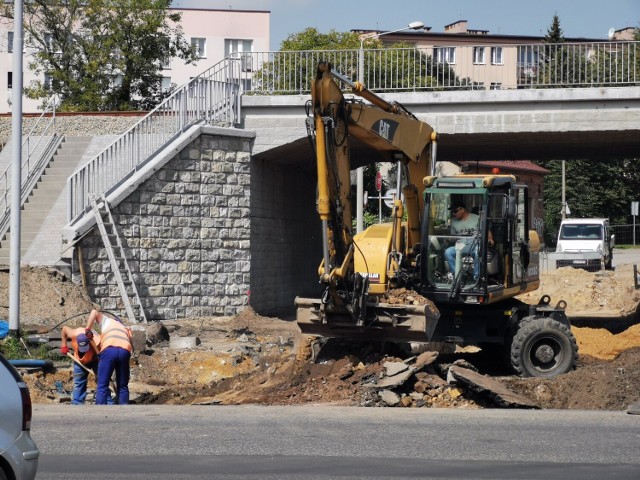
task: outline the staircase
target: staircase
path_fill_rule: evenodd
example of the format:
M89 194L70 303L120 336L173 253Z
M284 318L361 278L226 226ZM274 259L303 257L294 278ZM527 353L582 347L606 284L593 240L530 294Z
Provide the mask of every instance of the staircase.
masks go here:
M52 158L40 179L23 206L21 217L21 258L25 255L33 240L40 230L44 221L49 214L56 201L65 188L67 179L77 168L93 137L72 137L66 136L63 142ZM0 242L0 265L10 265L10 230Z

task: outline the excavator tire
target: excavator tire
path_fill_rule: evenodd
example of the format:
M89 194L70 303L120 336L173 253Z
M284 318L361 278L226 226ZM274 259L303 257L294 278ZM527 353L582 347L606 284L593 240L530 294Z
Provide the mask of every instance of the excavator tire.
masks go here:
M578 358L578 349L576 340L571 331L569 326L551 318L545 317L536 317L527 321L519 327L512 340L510 351L511 366L519 376L528 377L552 378L558 375L566 373L574 369Z

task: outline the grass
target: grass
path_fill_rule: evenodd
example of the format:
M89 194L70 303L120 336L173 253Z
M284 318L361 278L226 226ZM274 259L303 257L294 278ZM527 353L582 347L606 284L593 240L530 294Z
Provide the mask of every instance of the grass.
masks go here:
M60 354L59 350L49 348L45 345L31 346L28 345L26 335L21 335L18 338L10 336L6 337L4 340L0 340L0 353L6 358L10 360L26 359L49 360L59 361L68 359Z

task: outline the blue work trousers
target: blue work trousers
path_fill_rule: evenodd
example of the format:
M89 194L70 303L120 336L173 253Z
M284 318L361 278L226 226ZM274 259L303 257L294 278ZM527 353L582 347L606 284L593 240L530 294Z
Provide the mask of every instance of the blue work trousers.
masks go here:
M75 362L73 364L73 386L72 399L71 403L74 405L81 405L85 404L87 393L87 383L90 373ZM96 361L84 366L90 370L92 370L97 376L98 366L98 362Z
M125 405L129 403L129 390L128 385L130 377L130 361L131 353L123 348L110 346L104 349L100 354L100 359L98 369L96 399L96 404L101 405L105 405L109 396L109 383L114 370L116 375L116 395L117 403L121 405Z
M473 275L474 280L477 280L479 273L479 264L477 260L477 248L471 248L471 244L465 244L465 245L461 252L463 256L471 255L473 259L474 266ZM444 255L449 267L450 272L455 275L455 268L456 250L455 246L449 246L445 251Z

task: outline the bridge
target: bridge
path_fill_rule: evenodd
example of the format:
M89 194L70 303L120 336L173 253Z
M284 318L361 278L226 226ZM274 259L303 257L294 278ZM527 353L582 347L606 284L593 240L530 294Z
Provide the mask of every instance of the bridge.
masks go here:
M294 296L318 296L317 268L321 234L315 210L315 167L305 128L305 106L310 97L308 90L318 60L328 60L349 77L356 71L357 52L351 51L248 53L224 60L176 90L166 101L69 176L66 186L67 210L66 224L47 228L62 231L64 255L77 281L84 281L91 296L105 308L118 309L119 300L90 207L92 196L106 197L119 228L144 307L150 319L179 318L196 315L233 315L249 303L260 313L269 314L292 309ZM486 89L481 85L442 74L448 66L435 63L417 49L393 49L392 63L383 51L368 55L365 69L371 90L404 106L439 131L438 160L560 159L637 157L640 150L640 42L606 42L574 56L583 62L564 73L554 65L553 71L522 64L494 83L501 89ZM354 167L377 159L377 155L362 145L353 144ZM383 83L374 73L388 68L384 60L394 67Z
M438 160L443 161L468 160L526 160L634 158L640 156L640 86L592 88L422 92L381 94L386 100L399 102L420 119L432 125L439 134ZM308 96L244 96L242 106L243 110L242 127L257 132L253 155L286 156L307 160L312 154L309 148L303 119ZM356 144L353 155L354 165L360 165L378 154Z

